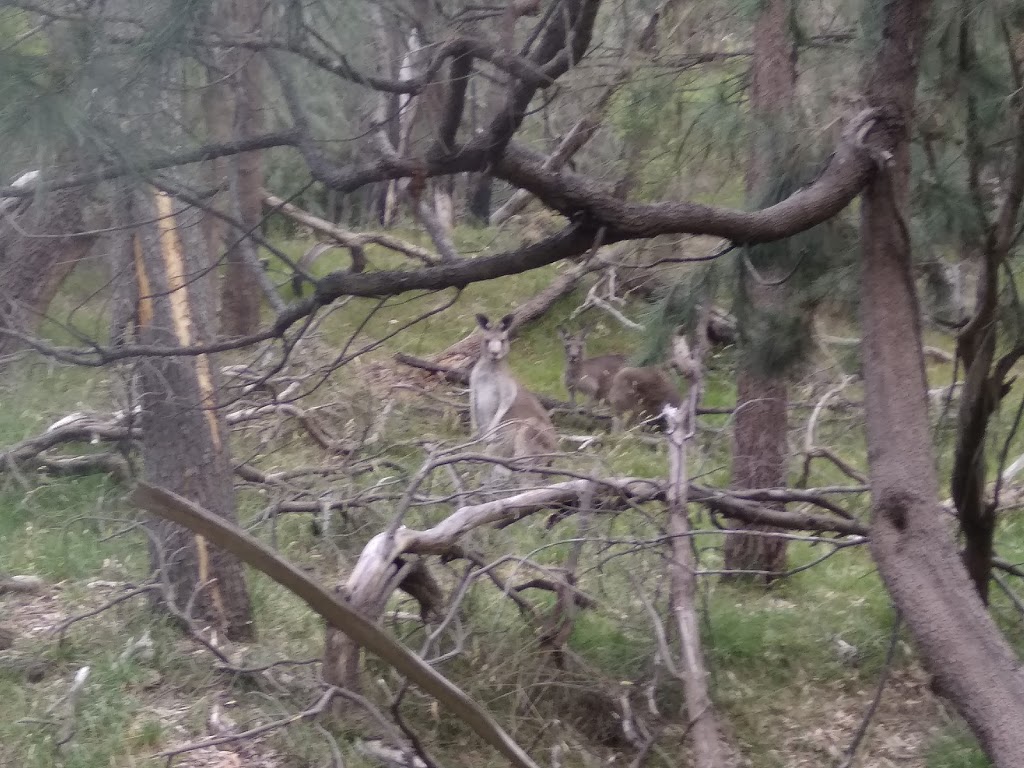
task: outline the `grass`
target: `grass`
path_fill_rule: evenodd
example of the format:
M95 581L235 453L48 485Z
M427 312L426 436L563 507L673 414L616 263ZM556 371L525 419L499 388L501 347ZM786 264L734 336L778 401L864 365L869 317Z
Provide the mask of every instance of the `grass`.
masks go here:
M316 681L305 666L288 672L287 694L275 702L260 695L247 683L212 671L211 660L150 611L141 597L72 627L62 645L40 632L20 641L16 654L41 656L51 667L44 681L29 685L20 670L0 663L0 765L144 766L147 755L205 734L205 719L216 703L246 726L307 707ZM821 764L826 738L845 739L873 691L889 643L893 612L866 550L850 548L766 591L702 579L703 633L716 697L754 768ZM593 535L626 543L604 551L588 544L579 585L598 605L581 613L568 643L591 674L555 670L512 604L483 579L470 588L463 610L464 652L440 668L495 712L521 742L548 745L557 737L582 746L564 755L565 766L588 765L587 751L607 755L611 713L601 708L610 692L639 693L652 679L656 646L640 588L664 612L668 590L662 548L649 542L659 533L660 509L653 506L625 514L595 517ZM19 478L0 476L0 566L7 572L34 573L57 585L44 599L3 598L5 615L20 616L18 627L44 626L104 602L110 591L87 586L92 580L139 581L149 572L145 538L125 529L135 515L121 500L125 489L104 478ZM476 284L463 291L454 306L388 341L384 349L330 379L311 402L337 405L325 415L339 433L375 413L365 366L400 351L427 357L472 331L476 311L500 316L546 286L559 270L555 265L513 279ZM69 411L112 408L120 383L115 372L26 361L7 369L0 393L0 442L6 445L36 434ZM342 579L367 539L390 517L391 503L354 509L328 539L314 536L304 515L278 518L275 538L283 555L331 585ZM244 664L317 657L322 651L323 624L296 599L257 572L248 576L260 642L245 650ZM425 458L424 439L453 442L465 433L453 419L428 409L421 398L400 398L378 450L381 467L369 477L349 477L337 492L365 489L386 475L414 472ZM362 324L377 302L356 299L332 311L319 332L322 349L340 351L360 327L354 347L382 337L445 299L440 295L390 300ZM562 397L562 348L554 329L584 297L577 291L513 345L512 367L528 388ZM535 562L561 565L579 526L572 517L548 530L540 519L472 535L470 545L488 553L529 552ZM880 715L880 726L919 734L928 768L984 766L969 738L929 716L911 720L895 706ZM500 765L463 727L410 696L405 715L446 765ZM626 437L576 459L573 467L617 474L660 477L666 469L666 451ZM323 461L323 454L285 430L268 447L247 433L236 440L235 452L270 470ZM706 418L690 472L704 483L725 485L729 474L728 416ZM69 747L55 751L55 726L25 720L44 720L78 668L92 668ZM290 766L323 764L329 757L325 740L302 725L267 738L265 746ZM821 423L817 438L863 468L866 454L861 426L839 413ZM667 724L666 743L683 736L680 686L661 669L654 693ZM727 349L713 359L704 402L715 407L734 403L733 356ZM589 340L589 353L636 349L638 336L608 318L599 318ZM722 538L704 515L694 515L703 568L720 567ZM1024 559L1024 518L1010 513L1000 525L1000 552L1010 560ZM98 290L97 276L85 268L76 273L59 308L65 313ZM463 252L487 252L508 244L483 231L459 232ZM153 636L153 659L118 663L129 637ZM239 494L239 518L250 524L267 504L267 497L247 489ZM359 728L342 726L336 731L348 765L366 764L353 745ZM76 315L79 329L102 329L101 302L85 303ZM823 554L822 544L792 543L790 565L807 565ZM424 641L422 627L392 618L387 625L414 648ZM451 509L444 505L413 510L406 522L417 527L431 524ZM847 482L832 466L817 462L810 485ZM917 663L904 641L895 662L897 675L912 676ZM992 609L1008 629L1019 627L1019 618L1001 596ZM1003 405L995 437L1005 434L1019 397L1014 391ZM319 274L346 264L345 252L332 250L315 267ZM446 589L454 588L463 571L457 563L436 569ZM863 766L888 758L884 744L870 739ZM929 367L932 387L949 381L949 366ZM794 445L802 444L804 411L794 411ZM854 663L838 655L837 638L858 649ZM948 472L950 437L940 433L941 468ZM551 608L551 597L528 593L541 616ZM501 571L508 580L535 576L523 565ZM397 266L388 256L370 248L374 268ZM866 499L842 499L853 512L866 517ZM371 661L372 678L395 685L388 672ZM47 331L57 344L71 340L66 330L52 325ZM553 718L574 724L572 732L550 732ZM307 244L296 240L281 245L294 258ZM840 727L828 718L848 710L850 723ZM416 611L402 595L389 608ZM442 494L448 480L438 477L429 492ZM987 456L994 471L999 451Z

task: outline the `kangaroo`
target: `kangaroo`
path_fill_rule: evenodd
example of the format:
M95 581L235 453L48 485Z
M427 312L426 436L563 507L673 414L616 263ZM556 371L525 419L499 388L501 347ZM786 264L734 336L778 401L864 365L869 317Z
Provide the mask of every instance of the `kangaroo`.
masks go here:
M622 428L623 422L634 423L637 418L649 419L660 418L664 405L680 406L682 402L681 395L667 374L660 367L651 366L647 367L623 367L614 376L611 383L608 398L616 415L613 429L617 431Z
M607 400L613 376L626 364L626 355L612 354L585 359L585 339L590 329L585 328L572 335L561 326L556 330L563 343L566 360L566 365L563 380L570 397L570 403L575 406L577 390L589 397L594 404Z
M536 397L516 381L507 360L510 348L508 331L513 319L513 315L506 315L493 327L486 315L478 314L477 321L483 333L480 355L470 374L470 404L472 428L475 436L488 442L496 456L515 458L555 452L557 446L557 435L548 414ZM550 460L541 459L538 463L547 464Z

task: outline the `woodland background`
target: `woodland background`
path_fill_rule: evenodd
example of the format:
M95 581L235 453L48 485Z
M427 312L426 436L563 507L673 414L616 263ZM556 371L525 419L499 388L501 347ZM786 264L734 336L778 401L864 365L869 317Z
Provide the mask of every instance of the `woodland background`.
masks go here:
M1024 202L1024 5L1014 0L519 0L473 3L444 0L2 0L0 33L0 237L0 766L599 766L1024 766L1022 419L1021 207ZM521 485L487 485L494 458L470 435L466 391L477 314L514 315L511 367L550 411L561 441L552 466ZM634 364L671 367L685 404L667 423L613 432L608 406L567 402L558 327L589 328L588 354L626 353Z

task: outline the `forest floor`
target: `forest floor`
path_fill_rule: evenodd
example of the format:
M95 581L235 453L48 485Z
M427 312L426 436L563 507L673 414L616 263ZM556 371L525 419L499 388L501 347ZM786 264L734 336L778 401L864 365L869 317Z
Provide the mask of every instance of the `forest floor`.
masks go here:
M302 603L258 573L249 573L259 641L247 646L211 639L232 664L228 666L150 609L142 593L55 632L64 622L106 605L149 579L146 543L125 500L128 487L106 476L65 477L7 472L0 477L0 573L38 575L46 584L37 593L0 595L0 623L15 629L15 648L0 652L0 766L22 768L168 765L154 755L293 716L315 703L322 689L316 660L323 650L323 625ZM887 671L886 684L855 764L864 768L980 768L987 764L957 721L933 696L903 628L888 666L894 614L865 547L850 547L765 589L701 577L703 629L715 698L750 768L839 765ZM655 643L641 589L659 607L665 603L664 556L651 546L627 553L596 548L586 553L579 585L596 603L580 614L567 646L575 661L563 670L537 647L534 631L493 587L475 585L464 602L463 652L439 668L489 708L542 763L569 766L630 765L637 755L621 742L610 701L622 695L636 696L659 740L646 765L687 766L679 686L653 663ZM424 440L453 445L466 438L459 411L465 393L392 362L395 351L428 357L471 332L476 311L501 316L548 284L557 266L516 278L469 287L453 305L327 379L307 404L335 434L350 434L380 416L384 399L392 401L378 445L371 482L391 483L389 472L413 472L424 462ZM28 357L7 370L0 384L0 445L26 440L72 411L112 412L119 403L124 369L72 369ZM365 542L387 523L390 503L360 507L335 519L328 536L316 535L309 515L283 515L267 523L267 490L240 485L239 520L290 559L331 586L343 580ZM376 765L359 751L367 723L354 720L327 724L298 722L238 743L194 750L173 758L174 766L328 766L336 749L347 766ZM528 388L562 399L562 350L554 330L583 299L586 291L575 291L513 343L512 365ZM365 318L357 342L381 338L423 310L443 304L444 297L434 294L374 309L375 302L355 299L332 311L308 355L342 348ZM442 766L498 766L501 760L427 701L410 693L402 712ZM333 461L291 425L235 428L235 457L267 472ZM566 460L566 466L605 474L664 477L665 448L626 434ZM561 563L577 527L571 519L548 528L536 521L475 535L474 545L489 553L531 552L538 563ZM709 486L728 484L729 416L707 416L693 452L691 475ZM856 385L842 395L852 403L821 420L818 439L863 469L864 451ZM793 446L800 446L814 398L837 375L820 364L794 387ZM599 519L595 536L640 542L657 531L657 520L640 510ZM705 405L729 406L734 400L732 349L723 349L712 360ZM601 315L591 336L590 354L638 349L638 334ZM408 598L392 600L386 624L413 648L425 637ZM1000 555L1014 562L1024 560L1024 515L1006 512L999 533ZM721 566L721 543L711 522L694 507L701 564L709 572ZM81 269L64 301L69 309L93 295L100 277ZM396 678L371 664L369 697L385 705ZM789 563L795 569L819 559L823 548L813 542L792 542ZM991 610L1018 639L1020 615L1000 591ZM1009 395L993 440L1006 434L1021 395ZM812 487L849 481L820 464L809 478ZM949 467L950 431L937 426L940 472ZM953 367L937 362L928 367L932 387L948 384ZM430 507L410 516L409 525L422 528L445 512ZM63 700L79 670L87 666L90 675L71 703ZM846 510L866 520L864 494L842 499ZM454 564L438 570L443 587L454 586L463 572ZM101 329L99 311L82 315L83 330ZM365 490L370 479L346 478L346 491ZM263 672L239 673L238 668L285 662ZM857 330L836 321L830 331L851 337ZM632 304L623 311L643 320L642 308ZM927 343L949 348L949 339L934 337ZM640 691L650 684L653 712Z

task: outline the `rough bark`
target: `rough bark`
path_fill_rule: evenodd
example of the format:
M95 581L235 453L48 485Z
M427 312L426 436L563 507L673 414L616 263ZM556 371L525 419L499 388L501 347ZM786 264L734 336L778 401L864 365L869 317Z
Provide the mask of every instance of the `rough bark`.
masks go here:
M259 328L261 287L254 259L247 257L246 248L255 253L255 246L241 233L228 234L229 247L225 255L225 271L222 286L221 313L221 332L227 336L241 336L255 332ZM262 127L263 81L263 61L260 53L239 49L230 57L231 85L234 107L233 128L236 139L257 136ZM262 220L262 195L263 177L261 153L248 151L237 156L235 167L229 169L236 192L241 222L247 231L257 231ZM225 0L228 4L226 10L230 23L244 34L260 30L263 5L255 0Z
M1014 768L1024 764L1024 681L1014 654L980 600L959 557L951 528L938 505L938 483L931 445L918 307L911 267L910 243L904 215L909 175L909 131L929 2L922 0L889 1L884 6L882 41L865 93L870 104L884 111L873 138L896 148L887 169L872 179L865 191L861 207L863 360L866 401L866 423L873 504L871 547L877 565L896 606L909 625L924 663L934 676L936 688L949 698L970 726L986 754L998 768Z
M48 193L35 200L20 213L11 213L17 224L0 220L0 328L32 335L44 318L51 303L63 282L92 246L95 237L77 235L85 229L82 208L84 194L79 188ZM0 355L10 354L22 346L18 339L0 332Z
M142 358L135 367L140 393L144 479L188 498L229 521L234 521L235 507L228 429L218 405L217 367L207 354L193 356ZM138 285L137 334L143 344L191 346L208 342L213 336L213 274L204 268L199 212L183 209L162 193L137 193L135 197L137 219L148 222L137 230L134 244L136 277ZM187 618L207 625L231 639L250 640L254 635L251 606L240 561L183 528L161 519L152 519L151 562L172 589L172 612L188 614Z
M755 124L746 183L748 196L756 196L775 170L773 158L778 150L771 143L784 123L794 97L796 81L796 53L791 26L792 0L765 0L755 25L750 104ZM732 474L733 487L745 489L786 486L788 460L787 429L788 390L782 375L771 375L754 369L741 358L738 374ZM770 574L785 571L787 540L778 537L755 535L733 535L726 538L724 549L726 570L763 572L770 581ZM760 314L772 312L785 305L788 292L784 284L762 284L745 268L743 277L753 319Z
M995 504L986 500L986 443L989 421L998 406L1002 382L990 372L995 361L996 343L997 280L999 261L990 251L985 256L984 272L979 283L979 298L976 314L958 339L957 349L966 373L958 405L957 434L951 480L951 495L956 507L965 541L964 562L982 601L987 605L996 525Z

